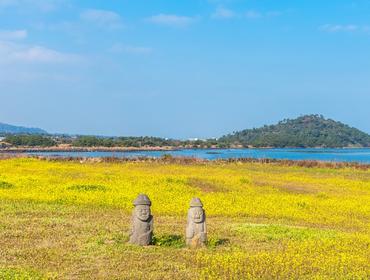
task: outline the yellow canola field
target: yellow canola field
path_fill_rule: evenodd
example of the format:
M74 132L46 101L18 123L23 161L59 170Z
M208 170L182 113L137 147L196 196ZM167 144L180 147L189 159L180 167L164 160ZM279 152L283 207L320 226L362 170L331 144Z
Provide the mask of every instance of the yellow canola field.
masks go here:
M148 268L146 279L170 279L175 276L182 279L370 279L370 172L348 168L344 169L312 168L253 163L201 163L185 165L160 162L97 163L58 161L47 161L26 158L18 159L0 160L0 202L39 207L49 207L40 205L60 205L77 209L99 209L107 212L117 210L128 218L132 210L132 202L139 193L146 193L152 201L152 212L160 227L155 233L165 239L175 230L181 236L183 229L178 227L185 218L191 197L200 197L203 202L210 226L210 248L194 252L182 247L160 247L138 251L122 242L114 243L118 247L109 248L119 255L119 250L139 254L160 254L169 267L168 271L154 271ZM69 278L72 268L66 264L58 269L25 261L9 260L0 254L0 277L49 278ZM106 268L105 275L124 279L134 277L130 269L120 272ZM90 246L96 246L102 257L107 255L105 241ZM3 206L3 216L12 211ZM98 279L99 274L83 275ZM29 270L36 271L34 276L28 276ZM133 257L127 256L128 267ZM11 240L16 243L18 237L14 235ZM140 279L140 270L134 275ZM5 221L0 230L8 226ZM111 258L114 263L115 254ZM124 226L129 227L128 221Z

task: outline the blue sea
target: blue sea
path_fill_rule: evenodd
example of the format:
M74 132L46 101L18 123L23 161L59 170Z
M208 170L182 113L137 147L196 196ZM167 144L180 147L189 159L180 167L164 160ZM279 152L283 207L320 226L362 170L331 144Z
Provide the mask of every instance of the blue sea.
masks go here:
M161 157L166 154L178 157L192 157L213 160L218 159L241 158L264 158L277 159L300 160L314 160L334 162L351 162L370 163L370 148L362 149L326 149L322 148L308 149L304 148L298 149L291 149L285 148L287 149L187 149L171 151L150 151L116 152L42 152L28 153L35 155L66 157L126 157L130 158L135 157L152 157L156 158Z

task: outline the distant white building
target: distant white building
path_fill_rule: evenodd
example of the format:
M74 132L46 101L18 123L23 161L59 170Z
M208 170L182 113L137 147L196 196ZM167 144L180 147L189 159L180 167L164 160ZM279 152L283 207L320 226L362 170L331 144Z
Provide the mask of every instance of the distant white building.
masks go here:
M188 141L192 141L193 142L197 141L201 141L205 142L206 140L207 139L193 138L189 138Z
M0 135L0 142L4 140L5 138L6 137L1 137Z

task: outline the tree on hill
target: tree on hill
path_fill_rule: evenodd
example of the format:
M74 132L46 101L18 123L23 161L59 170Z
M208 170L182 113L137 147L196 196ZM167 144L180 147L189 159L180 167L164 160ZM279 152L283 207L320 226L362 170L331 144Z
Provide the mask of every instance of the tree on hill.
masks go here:
M367 134L357 129L331 119L326 119L321 115L306 115L295 119L286 119L275 125L264 126L260 128L248 129L221 137L218 141L222 142L236 144L240 144L245 146L264 147L349 147L353 146L364 147L370 147L370 135Z

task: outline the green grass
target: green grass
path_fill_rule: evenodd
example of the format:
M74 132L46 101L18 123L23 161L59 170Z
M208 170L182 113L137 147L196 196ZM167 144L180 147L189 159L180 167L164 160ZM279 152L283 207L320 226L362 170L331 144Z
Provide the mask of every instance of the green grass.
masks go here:
M1 268L0 266L0 279L5 280L43 280L48 278L46 277L41 275L41 274L31 270L28 271L23 269L9 268Z
M100 185L74 185L67 188L69 190L73 190L82 192L97 191L106 191L107 189L107 187Z
M178 248L184 248L185 246L185 242L184 237L180 235L168 234L164 234L162 235L158 235L153 237L153 245L165 247Z
M300 241L312 239L333 239L338 238L339 234L337 231L333 230L318 229L301 227L288 226L284 225L264 224L246 224L244 225L240 225L235 228L235 231L240 235L255 241L264 242L280 241L287 240Z
M16 187L12 184L4 181L0 181L0 189L10 189Z

